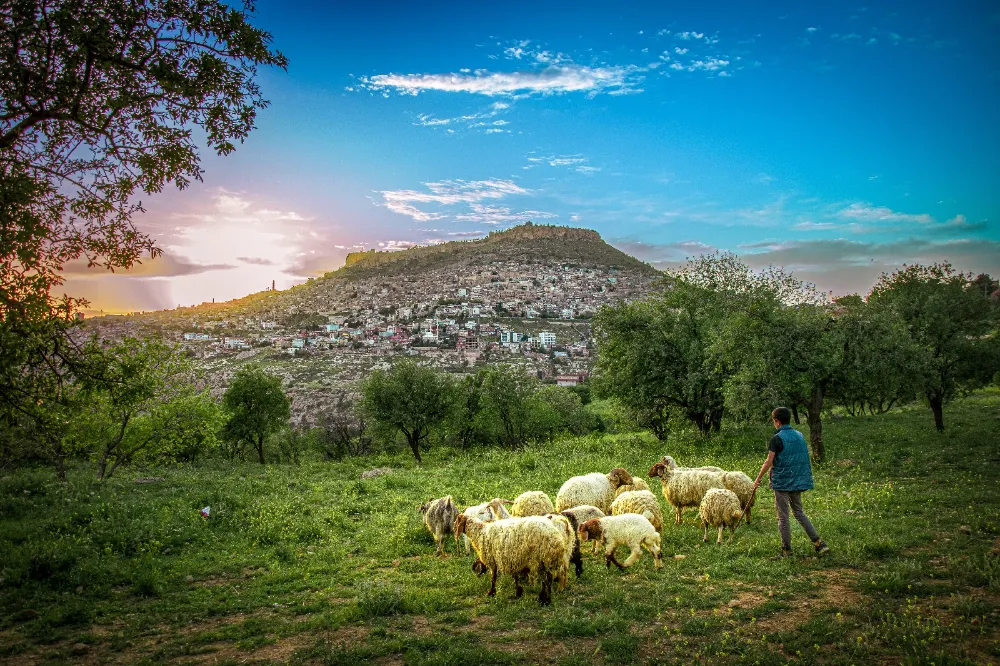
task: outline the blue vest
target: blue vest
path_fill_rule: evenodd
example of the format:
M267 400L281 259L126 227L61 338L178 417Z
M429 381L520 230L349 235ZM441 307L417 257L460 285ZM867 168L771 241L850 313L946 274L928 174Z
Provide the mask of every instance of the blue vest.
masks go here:
M799 431L792 429L790 425L783 425L777 432L783 443L783 449L776 457L771 479L772 489L787 492L809 490L813 489L813 482L809 452L805 439Z

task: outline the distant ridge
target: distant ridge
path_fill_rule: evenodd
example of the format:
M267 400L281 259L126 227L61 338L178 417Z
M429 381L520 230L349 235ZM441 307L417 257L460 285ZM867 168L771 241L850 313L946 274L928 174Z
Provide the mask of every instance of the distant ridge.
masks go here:
M356 252L348 255L344 267L325 275L323 279L361 279L380 274L390 276L404 273L414 274L437 269L451 262L476 265L500 261L571 263L613 267L634 270L648 276L657 273L652 267L605 243L598 232L588 229L551 225L537 225L529 222L503 231L496 231L481 239L456 241L398 251L378 251Z

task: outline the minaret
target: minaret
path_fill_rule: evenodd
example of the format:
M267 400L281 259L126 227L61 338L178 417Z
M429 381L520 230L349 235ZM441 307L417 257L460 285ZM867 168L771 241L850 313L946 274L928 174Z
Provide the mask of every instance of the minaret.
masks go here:
M272 289L270 290L274 291L276 290L275 287L275 280L272 280Z

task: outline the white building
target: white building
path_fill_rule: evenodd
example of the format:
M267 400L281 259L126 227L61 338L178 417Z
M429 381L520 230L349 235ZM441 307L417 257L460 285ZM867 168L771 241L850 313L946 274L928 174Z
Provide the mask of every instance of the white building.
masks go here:
M539 344L544 347L548 347L556 344L556 337L554 333L546 331L542 331L538 336Z

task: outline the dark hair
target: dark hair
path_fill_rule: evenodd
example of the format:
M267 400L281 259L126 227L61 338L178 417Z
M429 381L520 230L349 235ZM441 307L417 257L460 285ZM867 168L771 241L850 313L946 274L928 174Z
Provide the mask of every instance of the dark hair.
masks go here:
M776 407L771 414L772 418L776 420L783 425L788 425L791 420L791 411L786 407Z

